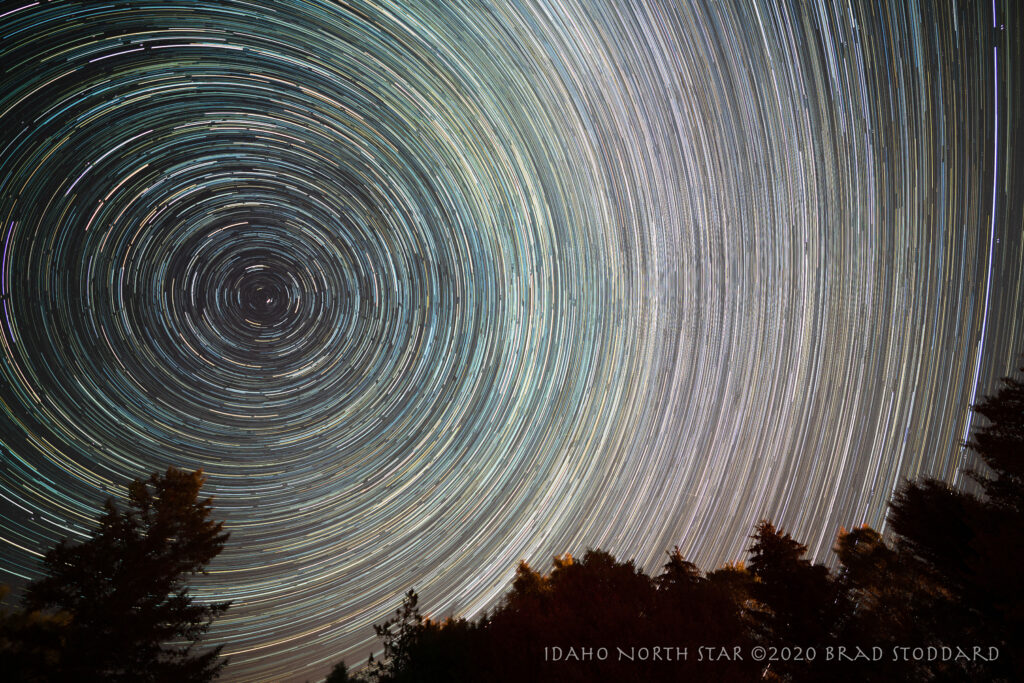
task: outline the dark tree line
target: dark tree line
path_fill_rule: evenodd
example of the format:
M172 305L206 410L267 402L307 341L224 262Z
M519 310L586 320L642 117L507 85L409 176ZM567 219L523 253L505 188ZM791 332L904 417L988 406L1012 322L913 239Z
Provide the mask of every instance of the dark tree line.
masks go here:
M355 675L340 662L326 681L380 683L574 681L646 682L651 681L1024 681L1024 583L1018 578L1024 559L1024 381L1006 377L998 391L973 409L986 420L967 445L979 456L979 469L970 473L982 490L978 497L934 480L904 483L889 506L890 540L867 526L840 532L835 543L837 570L807 560L805 546L766 520L757 524L749 541L749 561L704 573L674 548L653 577L599 549L555 558L545 574L521 562L508 593L494 610L476 620L424 618L415 591L406 593L393 617L374 627L384 650ZM198 498L204 476L174 469L131 484L126 509L107 502L97 530L83 544L59 544L44 556L44 578L29 584L21 609L0 613L0 676L3 680L37 682L133 681L198 683L216 679L226 664L219 647L203 647L200 640L229 603L201 603L190 595L188 582L221 551L229 535L211 518L212 500Z
M214 620L228 608L228 603L203 604L190 596L187 578L205 571L206 564L221 551L228 537L221 524L210 519L212 501L198 498L204 479L201 471L186 472L171 468L164 474L133 482L129 487L128 507L122 510L108 500L98 528L88 540L74 546L63 541L44 555L43 566L45 577L28 585L22 609L0 615L0 658L2 677L9 681L75 683L95 681L199 683L215 679L227 661L220 658L220 647L202 650L197 644Z
M759 522L750 538L749 562L704 573L674 549L660 572L653 577L601 550L589 550L580 558L556 557L547 574L520 563L508 594L494 611L472 622L462 619L432 620L421 615L416 592L408 591L394 617L375 627L384 652L356 675L340 663L328 679L330 683L355 680L388 683L459 681L758 681L1024 681L1024 582L1018 577L1024 564L1024 381L1005 377L998 392L973 408L987 421L967 444L979 457L982 467L971 473L983 492L979 497L934 480L904 483L890 504L891 540L866 526L839 533L834 548L838 562L836 571L806 559L807 547L766 521ZM757 647L766 655L759 662L750 657Z

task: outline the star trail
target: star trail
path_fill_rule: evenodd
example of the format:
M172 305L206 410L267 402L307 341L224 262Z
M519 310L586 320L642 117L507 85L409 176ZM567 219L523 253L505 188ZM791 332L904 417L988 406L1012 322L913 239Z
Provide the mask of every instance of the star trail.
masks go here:
M705 569L743 558L747 534L763 516L791 531L824 561L840 525L883 525L887 500L903 478L929 475L961 483L971 404L1018 364L1024 341L1020 9L1015 3L707 2L330 2L318 0L37 2L0 2L0 458L0 580L17 586L38 576L40 555L60 538L85 538L107 497L123 498L128 481L168 467L201 468L232 538L195 594L235 604L207 636L231 657L225 681L299 681L322 676L338 658L359 664L374 643L373 630L412 586L431 615L477 615L502 595L520 558L544 568L552 555L600 546L653 572L673 545Z

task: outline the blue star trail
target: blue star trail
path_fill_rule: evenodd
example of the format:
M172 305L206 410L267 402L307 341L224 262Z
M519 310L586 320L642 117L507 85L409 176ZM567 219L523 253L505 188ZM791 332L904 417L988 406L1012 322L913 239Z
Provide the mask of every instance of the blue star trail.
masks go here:
M87 536L106 497L124 498L126 482L170 466L203 470L232 540L194 589L203 599L235 601L206 640L226 645L228 681L301 681L323 675L341 657L358 664L374 644L373 629L412 586L431 615L477 615L501 597L520 558L544 567L551 555L600 546L653 572L674 544L703 568L742 558L753 523L768 516L825 559L840 525L882 525L889 496L903 478L930 475L961 483L971 404L1018 364L1024 333L1020 8L1016 3L706 2L466 2L186 1L0 2L0 571L0 580L17 586L38 576L40 555L57 540Z

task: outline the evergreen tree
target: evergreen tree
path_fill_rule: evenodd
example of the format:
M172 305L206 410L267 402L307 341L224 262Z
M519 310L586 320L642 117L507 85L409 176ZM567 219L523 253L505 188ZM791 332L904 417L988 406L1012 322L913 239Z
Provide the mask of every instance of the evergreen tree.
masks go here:
M372 680L387 682L402 680L408 677L412 669L411 664L416 643L424 627L424 619L418 610L418 594L411 588L403 598L401 606L395 611L395 616L379 625L373 625L376 634L383 644L383 653L381 659L375 659L371 654L368 673Z
M850 650L849 657L871 655L870 659L838 662L830 672L835 681L904 681L908 683L933 678L934 663L919 661L894 661L891 655L894 647L924 647L937 645L936 634L939 629L935 619L949 592L925 566L914 557L891 548L877 531L865 525L850 531L841 530L833 549L841 564L838 580L847 598L848 611L842 620L837 642ZM881 648L882 658L874 659L879 651L873 648Z
M967 445L978 455L994 476L988 476L982 472L973 472L974 478L981 483L988 500L994 507L1019 515L1024 512L1024 381L1011 377L1001 379L1001 387L995 395L987 397L974 407L974 412L987 419L988 424L976 430Z
M15 609L10 611L6 610L0 611L0 655L3 673L6 679L26 683L43 683L50 680L49 672L57 668L61 661L61 656L66 644L65 637L70 618L66 612L45 613ZM8 586L0 586L0 600L6 597L9 591Z
M340 661L335 664L323 683L351 683L355 680L349 674L348 669L344 661Z
M46 681L143 681L205 682L214 679L227 662L219 658L220 647L199 652L196 645L218 615L228 609L228 603L205 604L194 601L185 580L193 574L205 572L206 565L221 551L228 537L221 523L209 519L213 501L197 497L205 479L200 471L190 473L171 468L163 475L135 481L129 487L129 507L123 511L108 500L98 528L89 540L74 546L63 541L45 555L43 562L45 577L28 585L24 605L29 612L57 613L67 618L59 662L38 662Z
M371 669L371 679L389 683L482 680L495 682L615 680L619 683L686 680L743 681L1007 681L1024 680L1024 585L1017 576L1024 561L1024 382L1007 378L998 392L974 408L988 422L976 430L967 445L977 453L984 468L972 473L984 493L977 497L931 479L902 486L892 501L889 520L896 537L893 545L868 526L840 532L834 548L841 565L837 575L805 558L807 547L763 520L751 537L749 569L734 564L704 575L676 549L669 553L661 574L653 578L601 550L589 550L579 562L568 555L555 557L547 575L521 561L508 594L494 613L473 624L460 619L436 623L419 615L417 595L410 591L394 618L375 628L384 645L385 658ZM694 661L698 646L716 645L749 654L756 643L775 650L777 661L762 665L750 658L702 665ZM615 650L660 643L689 649L691 659L666 665L652 660L622 661ZM976 648L999 647L996 661L973 658L893 658L894 649L959 647L973 654ZM593 661L581 652L614 647L610 661ZM846 648L845 660L837 654L839 646Z
M843 592L824 565L813 564L804 557L808 549L788 534L780 532L769 521L760 521L752 537L750 570L756 578L751 591L758 605L753 614L755 636L767 647L800 649L801 654L786 658L765 670L768 678L799 680L818 680L821 675L822 661L816 657L810 662L802 654L811 648L820 653L834 641L834 635L845 606Z
M1019 540L1024 537L1024 383L1015 378L1003 378L1000 390L973 408L987 423L975 430L967 445L980 457L982 468L970 472L984 492L981 497L954 489L939 481L908 482L898 491L890 507L889 520L895 532L897 552L919 562L945 593L922 618L927 619L933 642L944 644L996 645L1002 654L996 662L981 665L956 662L950 677L962 680L1020 680L1024 675L1024 587L1019 580L1019 569L1024 563L1024 547Z

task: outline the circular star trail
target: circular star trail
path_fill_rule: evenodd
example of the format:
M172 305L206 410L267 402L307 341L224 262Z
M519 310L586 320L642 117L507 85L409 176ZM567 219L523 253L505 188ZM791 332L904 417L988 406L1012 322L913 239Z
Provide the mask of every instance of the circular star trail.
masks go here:
M195 589L201 597L235 602L208 637L231 657L227 681L307 680L341 658L360 662L401 593L414 586L431 614L477 614L502 594L520 557L544 567L550 555L601 546L652 571L673 544L704 568L741 557L753 523L769 516L825 557L840 524L882 524L887 500L902 478L928 474L958 481L971 402L1014 366L1024 335L1020 125L1021 11L1013 4L696 2L352 3L306 1L14 2L0 4L0 375L2 580L21 583L37 576L39 554L59 538L87 535L106 496L122 497L127 481L170 466L202 468L232 540Z

